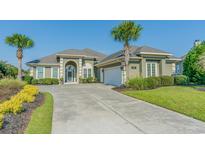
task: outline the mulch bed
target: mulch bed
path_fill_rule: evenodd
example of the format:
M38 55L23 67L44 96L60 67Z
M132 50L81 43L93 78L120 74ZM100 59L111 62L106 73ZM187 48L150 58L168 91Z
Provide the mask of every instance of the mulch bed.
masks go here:
M132 90L134 89L123 87L116 87L112 88L112 89L118 92L122 92L126 90Z
M36 98L35 102L31 103L24 103L23 105L24 111L22 113L14 115L15 114L5 114L4 116L4 120L3 127L4 128L0 129L0 134L20 134L24 133L24 131L27 127L31 117L33 110L34 110L38 107L42 105L44 101L43 101L44 99L43 94L39 94Z
M205 88L197 88L197 90L201 91L205 91Z

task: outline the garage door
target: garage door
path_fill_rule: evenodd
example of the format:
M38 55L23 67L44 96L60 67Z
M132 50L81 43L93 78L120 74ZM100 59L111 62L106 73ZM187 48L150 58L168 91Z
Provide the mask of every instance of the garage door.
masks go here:
M120 66L116 66L118 67L105 68L104 71L104 84L108 84L116 86L120 86L121 84L122 79L122 75Z

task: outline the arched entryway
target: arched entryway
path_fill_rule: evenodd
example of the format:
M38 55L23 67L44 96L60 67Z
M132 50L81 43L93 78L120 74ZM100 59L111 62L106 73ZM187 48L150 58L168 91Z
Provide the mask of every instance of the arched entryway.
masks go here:
M66 63L65 68L65 83L73 83L77 82L77 66L75 62L71 61L70 61Z

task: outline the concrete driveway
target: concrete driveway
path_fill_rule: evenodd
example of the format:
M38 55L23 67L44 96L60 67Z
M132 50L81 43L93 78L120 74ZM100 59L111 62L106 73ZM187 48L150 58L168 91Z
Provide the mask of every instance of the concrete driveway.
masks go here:
M166 109L123 95L111 89L111 86L107 86L100 84L78 84L74 85L50 86L40 86L41 91L48 91L52 93L55 101L54 105L53 122L52 133L58 134L77 133L146 133L205 133L205 123L188 117L178 113L170 111Z

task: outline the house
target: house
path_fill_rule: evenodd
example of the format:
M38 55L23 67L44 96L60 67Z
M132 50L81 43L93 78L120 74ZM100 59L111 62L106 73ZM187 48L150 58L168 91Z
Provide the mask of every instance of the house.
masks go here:
M126 81L126 75L129 78L133 78L139 76L144 77L170 75L174 74L176 65L174 65L182 59L174 57L171 53L150 47L146 46L141 46L139 47L135 46L131 46L130 51L129 69L128 74L126 74L125 67L123 52L122 50L108 56L96 51L89 49L78 50L76 49L71 49L59 52L40 59L29 62L27 64L30 68L30 75L37 79L42 78L63 78L65 84L68 83L79 83L79 78L95 77L96 78L103 83L118 86L123 85Z

